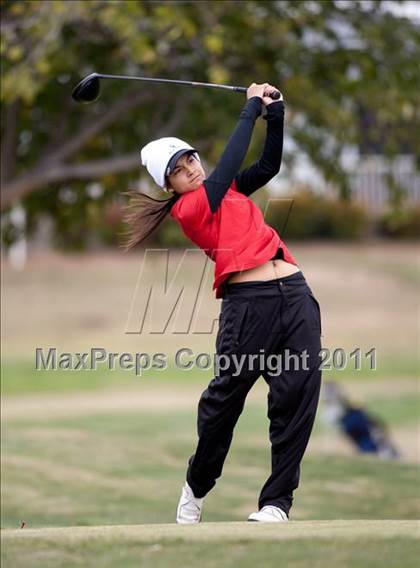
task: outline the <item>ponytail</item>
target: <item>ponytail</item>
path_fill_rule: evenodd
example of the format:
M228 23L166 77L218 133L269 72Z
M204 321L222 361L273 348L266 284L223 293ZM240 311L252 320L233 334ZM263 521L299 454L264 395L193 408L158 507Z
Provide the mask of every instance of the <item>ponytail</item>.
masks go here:
M123 221L127 226L122 236L123 241L121 245L125 252L136 246L146 239L165 218L180 195L175 193L170 199L155 199L145 194L132 190L122 193L130 198L123 210Z

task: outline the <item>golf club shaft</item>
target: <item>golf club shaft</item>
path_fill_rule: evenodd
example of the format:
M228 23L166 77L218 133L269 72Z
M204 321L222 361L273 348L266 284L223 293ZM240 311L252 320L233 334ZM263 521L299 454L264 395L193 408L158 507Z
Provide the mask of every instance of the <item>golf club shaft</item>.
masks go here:
M224 89L233 91L238 92L246 93L248 88L237 86L225 85L208 83L188 81L184 80L176 80L157 78L152 78L131 76L119 75L115 75L101 74L95 73L90 76L96 76L97 78L131 80L145 81L149 82L168 83L184 85L196 87L204 87ZM278 91L274 91L271 95L271 98L276 99L280 98L280 93Z

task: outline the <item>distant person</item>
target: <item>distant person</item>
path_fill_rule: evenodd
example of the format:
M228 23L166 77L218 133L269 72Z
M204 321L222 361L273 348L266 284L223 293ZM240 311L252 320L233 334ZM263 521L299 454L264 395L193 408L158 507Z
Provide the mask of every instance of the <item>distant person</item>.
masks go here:
M323 411L323 416L327 422L336 426L352 443L362 453L372 453L386 459L397 459L401 456L390 439L388 430L384 422L375 417L359 406L355 406L345 397L341 388L333 381L324 382L322 393Z
M284 100L274 101L268 96L276 89L267 83L258 85L254 83L247 90L247 102L243 107L236 126L214 171L207 177L195 148L177 138L163 138L151 141L141 150L142 162L158 185L173 196L164 201L138 195L133 196L126 219L132 229L127 248L142 242L169 213L180 225L185 235L215 262L215 282L216 298L222 298L216 347L218 356L264 355L307 352L307 361L288 370L261 370L249 356L239 375L235 375L233 363L227 370L220 370L203 393L198 406L198 447L190 458L176 516L177 523L187 524L201 522L203 500L219 478L230 447L235 426L244 407L246 396L262 373L269 387L268 404L272 461L272 470L260 493L257 511L248 516L248 521L271 522L288 521L294 490L298 487L301 463L311 432L318 404L321 380L319 351L320 347L321 319L319 305L296 261L276 231L265 222L261 211L248 196L269 182L279 171L282 157L284 114ZM262 157L247 169L239 171L248 149L255 122L264 106L266 110L267 133Z

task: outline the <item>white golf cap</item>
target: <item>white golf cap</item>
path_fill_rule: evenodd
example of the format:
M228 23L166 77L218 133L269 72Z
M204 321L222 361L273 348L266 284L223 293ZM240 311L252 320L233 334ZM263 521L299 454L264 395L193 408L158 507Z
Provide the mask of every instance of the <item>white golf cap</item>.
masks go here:
M149 173L157 184L166 191L165 184L165 176L170 174L174 168L179 158L186 153L194 153L197 159L200 160L196 150L186 142L176 137L164 137L150 142L141 149L141 159L142 165L146 167Z

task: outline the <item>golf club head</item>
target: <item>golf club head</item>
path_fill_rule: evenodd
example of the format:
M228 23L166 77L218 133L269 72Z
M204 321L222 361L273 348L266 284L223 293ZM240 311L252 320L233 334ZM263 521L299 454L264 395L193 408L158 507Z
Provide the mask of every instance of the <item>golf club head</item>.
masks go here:
M80 103L90 103L95 101L99 98L100 90L100 86L99 77L97 73L92 73L83 79L73 90L72 94L72 98L76 101Z

